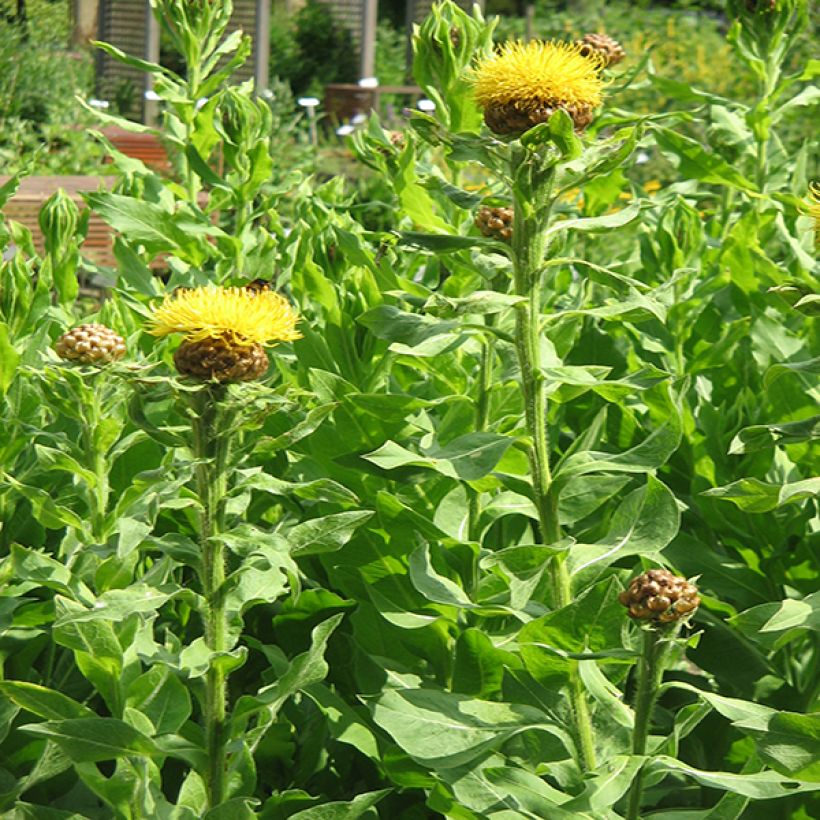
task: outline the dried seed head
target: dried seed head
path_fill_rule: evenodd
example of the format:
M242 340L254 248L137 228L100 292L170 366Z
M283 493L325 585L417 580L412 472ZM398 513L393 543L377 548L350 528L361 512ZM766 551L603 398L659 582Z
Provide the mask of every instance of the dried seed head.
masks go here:
M120 359L125 355L126 349L124 339L105 325L98 323L88 323L76 327L65 333L56 341L54 348L58 356L65 360L85 364L107 364Z
M484 237L497 239L504 242L509 242L511 238L514 213L513 209L508 207L482 207L476 215L475 224Z
M580 53L586 56L597 54L602 58L606 67L614 65L622 61L626 56L625 51L619 42L607 34L592 33L588 33L580 40L576 42L579 48Z
M185 341L175 350L174 361L178 372L182 375L205 381L231 382L255 380L262 377L267 371L269 363L265 350L260 344L245 345L237 344L229 337L207 338L197 341Z
M663 569L652 569L633 579L627 589L619 595L619 602L628 609L629 616L635 619L666 623L681 621L691 616L700 604L700 599L697 588L687 580Z

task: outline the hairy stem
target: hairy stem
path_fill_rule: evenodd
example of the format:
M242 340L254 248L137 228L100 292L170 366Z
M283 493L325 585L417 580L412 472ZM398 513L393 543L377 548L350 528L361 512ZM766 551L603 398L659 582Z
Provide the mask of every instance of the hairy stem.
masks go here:
M219 536L224 527L224 503L227 487L226 467L230 443L221 423L221 402L225 388L208 386L192 398L196 489L201 506L199 528L201 555L200 579L205 603L203 618L206 645L213 654L226 652L226 615L222 589L225 578L225 564L224 545ZM212 660L205 681L204 721L208 763L205 775L205 782L210 808L217 806L224 801L226 773L227 713L226 677L221 665Z
M100 393L104 389L104 385L93 379L90 385L84 386L82 395L83 407L83 444L88 464L94 475L94 486L89 493L90 516L92 535L96 544L102 544L106 538L106 515L110 491L106 453L99 444L100 426L103 416L102 403Z
M541 367L541 326L543 274L546 251L546 232L550 222L550 201L552 190L552 175L543 175L535 185L536 195L531 199L516 193L514 198L513 249L516 294L526 299L517 305L515 338L525 409L526 426L530 438L529 457L534 500L538 515L541 542L545 545L554 545L562 538L558 515L558 498L552 483L547 418L547 387ZM594 739L589 708L576 661L570 661L569 693L575 732L582 767L588 771L595 767ZM573 598L565 554L557 553L550 562L549 573L555 609L567 606ZM522 164L532 161L527 155L519 155L513 158L513 179L522 169ZM538 171L533 170L529 180L537 179Z
M671 638L677 633L678 628L676 624L671 630L648 628L643 631L643 642L638 674L638 686L635 698L635 722L633 734L632 752L636 755L644 755L651 724L651 716L672 646ZM635 774L630 790L626 820L639 820L643 786L644 765Z

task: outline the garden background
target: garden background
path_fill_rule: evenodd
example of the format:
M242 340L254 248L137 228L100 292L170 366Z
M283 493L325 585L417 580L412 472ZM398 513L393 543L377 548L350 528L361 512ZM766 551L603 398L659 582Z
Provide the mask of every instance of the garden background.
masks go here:
M160 117L155 127L125 120L135 89L95 100L93 47L71 51L68 2L0 3L0 392L0 816L12 818L300 818L713 820L816 817L820 812L820 629L817 552L818 316L815 9L803 0L653 3L538 3L529 25L515 3L468 14L444 2L415 30L413 79L430 105L388 93L378 114L339 121L323 114L324 85L359 81L351 37L315 2L271 26L269 89L230 82L252 48L241 34L225 37L231 2L151 0L162 29L161 66L96 45L151 74ZM375 68L381 85L408 83L403 4L382 4ZM13 211L28 178L59 175L94 176L80 197L56 191L28 222ZM525 128L509 95L531 91L539 70L556 83ZM164 146L159 167L117 148L110 126ZM541 39L571 44L604 31L623 46L544 45L494 52L529 29ZM112 244L104 258L90 251L97 224Z

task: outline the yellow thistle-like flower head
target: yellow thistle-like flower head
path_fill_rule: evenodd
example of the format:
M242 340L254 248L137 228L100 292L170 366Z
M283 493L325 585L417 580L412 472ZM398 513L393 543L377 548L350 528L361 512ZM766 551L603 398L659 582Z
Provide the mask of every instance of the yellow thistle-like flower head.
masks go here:
M481 61L474 71L474 93L477 103L484 109L487 125L497 133L518 133L548 119L557 109L564 109L572 118L577 130L583 130L592 119L592 110L601 104L604 82L600 73L605 63L598 53L586 53L578 44L572 43L531 41L506 43L492 56Z
M300 316L284 297L272 291L259 291L236 287L227 288L209 286L192 289L182 289L166 297L162 304L154 308L148 332L158 337L183 332L187 341L195 342L207 339L225 339L238 346L270 345L280 341L291 341L302 337L296 328Z

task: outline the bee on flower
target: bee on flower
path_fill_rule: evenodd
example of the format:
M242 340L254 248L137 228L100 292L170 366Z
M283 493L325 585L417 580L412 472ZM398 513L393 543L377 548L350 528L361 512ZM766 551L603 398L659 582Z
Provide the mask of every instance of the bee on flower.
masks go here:
M292 341L302 337L296 327L300 316L284 297L270 289L225 288L212 286L177 290L154 308L147 332L158 337L178 333L184 334L184 340L174 353L174 362L179 373L196 379L223 382L246 381L261 378L267 371L269 364L265 347L283 341Z
M574 43L530 41L506 43L493 55L479 62L474 72L474 93L476 101L484 110L485 123L494 133L502 135L519 134L547 120L559 109L564 110L571 118L577 131L583 131L592 121L594 109L601 104L604 84L601 74L606 62L599 52Z

